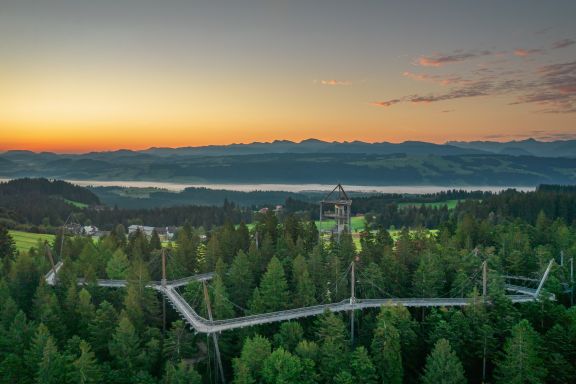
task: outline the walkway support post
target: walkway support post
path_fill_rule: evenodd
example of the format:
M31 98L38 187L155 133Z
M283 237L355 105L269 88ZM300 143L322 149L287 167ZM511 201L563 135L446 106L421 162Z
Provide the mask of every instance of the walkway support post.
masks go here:
M352 308L351 309L351 323L350 327L351 331L351 341L352 347L354 344L354 306L356 302L355 291L355 264L358 259L355 257L352 262L351 267L351 290L350 303Z
M217 336L215 332L211 334L213 340L219 372L221 379L221 383L225 384L225 378L221 358L218 342ZM203 286L204 296L207 309L208 317L212 323L213 319L211 308L210 298L208 292L207 286L205 280L202 281Z
M166 257L165 248L161 248L162 264L162 278L161 282L162 288L166 289L166 284L167 280L166 275ZM163 332L165 335L166 329L166 299L165 295L162 295L163 315Z
M545 282L546 281L551 269L554 262L554 259L551 259L545 271L537 289L534 295L535 299L536 297L537 299L543 286Z
M482 292L484 303L486 303L487 297L487 261L486 259L483 263L483 290Z
M51 268L53 272L54 279L54 283L56 283L57 279L57 277L55 265L52 253L49 246L48 245L46 241L45 244L45 250L51 264Z

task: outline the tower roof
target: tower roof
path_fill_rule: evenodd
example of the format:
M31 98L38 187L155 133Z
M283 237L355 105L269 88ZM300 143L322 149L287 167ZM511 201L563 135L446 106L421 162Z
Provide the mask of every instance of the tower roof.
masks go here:
M352 200L349 198L342 185L339 183L331 192L326 195L322 201L324 203L334 203L347 204L351 204Z

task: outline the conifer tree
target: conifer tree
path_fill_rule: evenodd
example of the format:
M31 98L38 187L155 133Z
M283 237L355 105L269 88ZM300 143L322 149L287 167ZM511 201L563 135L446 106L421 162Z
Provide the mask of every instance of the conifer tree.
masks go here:
M496 383L509 383L513 384L528 383L543 383L546 376L546 369L543 365L543 361L539 354L540 343L538 335L527 320L521 320L517 325L512 328L511 335L506 339L503 350L503 357L497 364L495 375Z
M296 383L305 383L306 379L303 375L303 367L300 359L281 347L272 352L264 361L262 367L262 376L264 383L271 384L276 384L283 383L287 384Z
M165 374L163 384L202 384L202 378L198 372L191 367L187 366L184 362L180 362L177 366L170 362L167 362L166 367Z
M117 326L117 313L113 306L108 301L102 301L98 307L93 318L88 326L89 336L89 340L96 354L102 359L108 359L109 355L108 343L109 343L111 335L113 335Z
M43 352L42 359L39 364L36 376L36 384L57 384L66 383L70 373L70 368L66 361L65 357L58 352L56 344L52 337L49 337L46 342Z
M375 330L371 345L371 350L374 362L383 383L401 384L403 379L403 374L402 358L400 342L400 337L398 331L391 322L381 318Z
M292 280L294 283L295 294L294 301L294 306L301 307L310 306L316 304L315 293L315 286L310 276L307 263L302 255L298 255L293 261L292 272Z
M112 256L107 263L106 268L106 273L109 279L115 279L122 280L127 278L127 272L129 268L129 263L128 259L126 255L121 248L117 248L112 255Z
M449 342L445 339L438 340L428 358L427 356L425 370L422 380L423 384L463 384L467 383L464 373L463 367L460 361L456 355L452 350Z
M240 250L232 262L227 280L230 288L230 294L232 301L243 307L246 306L252 294L254 287L254 276L250 262L245 252Z
M79 346L80 348L80 356L72 363L73 367L71 375L72 381L79 384L95 384L101 382L101 374L99 366L94 353L87 342L81 341Z
M255 290L251 306L256 311L263 312L268 312L280 310L285 308L289 305L288 298L289 298L288 285L281 262L275 257L273 257L270 262L266 271L260 283L259 290Z
M215 319L228 319L234 317L234 310L232 305L228 297L227 291L225 286L220 275L216 274L213 280L212 294L213 300L212 298L213 314Z
M271 353L271 344L267 339L259 335L257 335L251 338L247 338L244 342L240 357L241 362L248 370L250 374L255 380L259 380L261 377L261 373L263 362Z
M376 384L377 380L376 370L369 355L367 350L363 346L359 346L352 352L350 364L351 372L355 379L355 383Z

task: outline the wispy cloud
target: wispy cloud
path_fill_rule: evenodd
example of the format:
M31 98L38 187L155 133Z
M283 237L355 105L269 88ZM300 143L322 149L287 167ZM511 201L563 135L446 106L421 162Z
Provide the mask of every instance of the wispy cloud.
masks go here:
M576 112L576 61L547 65L538 68L537 73L538 79L531 87L527 88L525 93L520 95L514 104L531 103L535 104L541 107L540 112L549 113L572 113Z
M435 75L420 73L416 73L408 71L403 72L403 76L417 81L426 81L442 85L465 84L469 83L470 81L459 76L453 75Z
M346 80L339 80L333 79L329 79L327 80L321 80L317 81L322 85L331 86L347 86L352 85L352 81Z
M559 40L552 44L552 48L555 49L559 49L563 48L576 44L576 41L573 40L568 38L564 38L566 39Z
M499 59L478 62L473 66L459 67L457 73L447 74L435 69L430 69L433 73L405 71L401 75L412 80L428 82L446 87L442 91L427 93L416 93L372 102L371 105L382 107L390 107L404 103L424 104L476 97L505 95L512 98L508 105L530 104L535 106L535 112L546 113L576 113L576 61L544 65L540 64L541 60L526 60L520 67L516 60ZM495 55L512 55L524 57L549 53L554 49L558 49L574 45L576 41L566 38L552 43L548 49L541 48L519 49L512 51L456 51L450 55L438 54L419 57L414 64L426 67L440 67L446 64L460 62L484 56Z
M475 58L490 55L494 52L486 50L487 51L473 52L455 52L451 54L444 54L438 53L433 55L427 56L421 56L415 60L415 64L420 66L431 67L439 67L443 66L447 64L459 63L467 60Z
M540 54L544 53L544 50L542 49L536 48L534 49L518 49L514 50L513 54L516 56L520 57L524 57L531 56L536 54Z

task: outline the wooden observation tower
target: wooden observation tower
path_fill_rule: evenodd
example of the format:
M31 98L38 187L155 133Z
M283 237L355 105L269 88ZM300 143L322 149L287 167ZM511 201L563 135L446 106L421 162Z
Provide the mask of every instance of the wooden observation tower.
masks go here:
M338 241L343 233L351 233L351 207L352 201L348 196L340 183L333 190L320 201L320 225L319 232L321 239L324 234L329 234L337 237Z

